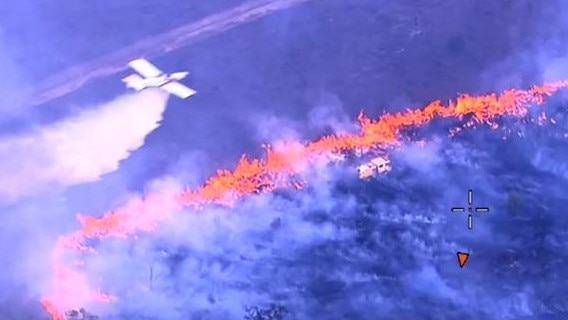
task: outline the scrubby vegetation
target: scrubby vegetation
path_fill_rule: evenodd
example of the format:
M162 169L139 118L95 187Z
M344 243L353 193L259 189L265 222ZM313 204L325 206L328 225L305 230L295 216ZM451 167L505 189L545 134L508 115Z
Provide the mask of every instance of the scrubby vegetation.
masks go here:
M272 304L265 308L260 308L255 306L253 307L248 307L245 309L246 313L243 319L246 320L283 320L288 314L288 310L284 306L277 304Z

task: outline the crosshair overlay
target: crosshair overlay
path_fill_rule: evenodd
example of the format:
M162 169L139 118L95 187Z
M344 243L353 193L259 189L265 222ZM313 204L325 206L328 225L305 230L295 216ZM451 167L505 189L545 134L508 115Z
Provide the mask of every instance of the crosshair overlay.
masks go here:
M458 213L462 213L467 211L471 214L468 214L468 229L473 229L473 216L472 212L481 213L485 213L489 212L489 207L473 207L473 190L469 189L467 199L468 203L468 207L453 207L451 208L451 212Z

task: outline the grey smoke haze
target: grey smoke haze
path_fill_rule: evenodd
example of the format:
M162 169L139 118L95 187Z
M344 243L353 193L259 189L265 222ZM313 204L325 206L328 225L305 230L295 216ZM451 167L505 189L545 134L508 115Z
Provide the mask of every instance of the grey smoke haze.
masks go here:
M446 141L424 147L408 145L391 155L398 172L364 184L355 177L352 165L333 165L323 162L304 173L309 185L308 190L247 197L234 208L207 208L202 211L184 210L165 222L152 235L143 235L136 241L112 240L100 244L98 255L87 258L88 272L94 280L102 274L105 286L123 297L117 304L95 309L104 314L120 311L133 317L141 314L166 319L208 314L210 318L240 318L246 305L263 305L277 301L290 308L295 318L308 319L324 315L328 318L355 317L362 319L391 316L395 313L411 317L432 315L452 309L451 318L464 317L511 319L543 311L535 305L540 287L532 280L506 283L505 287L497 286L499 272L508 272L505 266L496 271L494 254L511 247L507 225L497 220L504 219L503 192L508 178L490 172L496 150L457 141L451 143ZM453 204L463 204L466 189L473 184L477 186L476 197L494 210L503 212L502 217L488 216L476 220L476 235L464 232L466 218L445 214ZM459 250L469 251L475 258L467 270L456 268L454 252ZM520 149L525 142L518 139L513 145ZM488 140L497 136L483 132ZM549 211L553 220L560 217Z
M1 203L0 242L4 248L0 262L3 266L0 284L4 289L0 295L0 305L3 311L1 319L40 319L45 315L38 305L40 296L50 290L52 278L51 252L58 235L76 227L74 208L67 202L65 191L68 186L100 180L103 175L118 169L120 161L128 157L130 153L142 146L146 135L158 126L167 101L167 95L159 91L148 90L142 93L118 98L97 108L86 110L49 125L34 127L33 131L22 134L0 136L0 194ZM94 199L86 194L84 199L88 201Z
M385 109L394 110L440 98L453 98L457 92L480 92L562 76L564 63L565 5L558 0L536 5L531 1L479 1L465 4L441 1L352 2L333 0L288 11L208 40L200 45L176 52L158 62L170 69L189 68L200 95L190 102L171 101L161 126L147 138L145 145L99 182L47 194L2 209L2 246L10 249L1 257L4 267L1 315L7 319L40 318L36 302L49 277L48 249L57 235L77 228L73 217L79 210L97 215L118 203L130 192L143 190L149 182L170 175L176 183L197 185L218 167L231 167L242 152L257 152L258 143L289 136L309 137L328 129L319 122L322 117L343 130L351 128L340 115L329 115L327 105L337 106L352 120L362 108L374 117ZM495 167L479 168L495 156L482 149L492 137L476 131L479 150L464 142L449 145L443 138L424 149L413 145L393 154L393 163L411 173L363 185L351 176L353 166L316 170L308 191L251 197L232 210L220 208L180 213L179 220L167 221L155 235L146 235L138 242L109 241L101 243L101 254L88 264L90 276L105 275L108 288L120 291L147 285L149 264L158 272L171 266L161 251L187 250L188 256L174 276L160 278L152 292L137 294L100 312L115 313L119 310L173 316L209 308L213 318L240 315L242 305L280 300L300 319L312 319L323 315L368 318L396 314L405 318L443 313L465 319L465 301L473 302L470 317L490 319L542 312L536 296L546 288L528 280L538 276L553 289L553 273L543 274L533 271L519 280L517 270L504 268L508 250L522 251L502 233L511 222L494 215L478 222L475 236L463 236L463 219L442 214L451 205L463 203L463 191L473 184L484 191L479 196L499 210L506 189L498 181L519 180L535 189L550 190L556 196L564 184L542 184L495 174ZM39 74L44 65L34 61L39 55L56 67L121 47L125 40L145 37L129 24L129 31L106 23L102 17L119 17L126 24L141 12L132 12L131 19L120 15L96 14L88 11L47 19L60 28L41 29L50 34L51 47L36 45L18 30L39 30L42 20L33 24L13 18L8 26L12 61L24 60L12 74ZM525 156L537 167L560 176L564 169L553 148L541 151L536 134L496 153L498 158ZM472 249L471 271L456 269L453 253L457 249ZM107 84L96 84L76 94L74 104L80 104L82 94L103 94ZM84 21L96 27L75 32L64 25ZM335 103L319 97L322 91L337 97ZM170 15L154 13L153 21L167 21ZM276 217L282 218L281 227L274 230L269 227ZM330 191L337 184L352 191L340 193ZM424 194L430 195L426 206L416 200ZM513 287L500 289L491 285L504 282ZM89 39L89 47L76 45L80 39ZM27 2L21 12L39 8ZM272 126L257 126L257 122L268 119ZM551 215L561 227L563 222L559 215ZM547 34L549 46L539 43ZM529 267L531 259L520 260ZM120 268L128 262L133 269ZM112 87L117 79L108 79Z

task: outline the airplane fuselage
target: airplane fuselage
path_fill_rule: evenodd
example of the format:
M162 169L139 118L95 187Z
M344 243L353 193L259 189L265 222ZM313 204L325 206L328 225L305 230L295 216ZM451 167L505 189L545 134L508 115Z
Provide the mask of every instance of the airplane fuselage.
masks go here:
M188 75L188 72L177 72L168 75L166 74L157 77L149 78L145 78L140 80L140 84L144 87L160 87L172 81L176 81L180 80L184 78Z

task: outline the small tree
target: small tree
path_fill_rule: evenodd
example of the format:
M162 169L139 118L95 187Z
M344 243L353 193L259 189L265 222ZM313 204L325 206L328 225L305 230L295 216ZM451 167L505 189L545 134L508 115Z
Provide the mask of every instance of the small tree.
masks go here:
M245 310L246 313L243 320L282 320L288 315L288 310L284 306L277 304L271 304L268 308L264 309L257 307L246 307Z
M520 211L522 211L523 207L523 203L521 198L518 194L513 191L512 191L507 194L507 201L506 208L510 214L514 217L516 217L520 216Z

